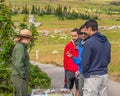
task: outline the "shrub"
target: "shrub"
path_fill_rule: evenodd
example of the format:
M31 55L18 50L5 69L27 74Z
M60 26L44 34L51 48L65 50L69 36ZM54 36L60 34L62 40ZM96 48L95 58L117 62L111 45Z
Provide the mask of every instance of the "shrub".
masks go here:
M30 88L43 88L41 89L46 88L50 87L51 83L51 79L49 78L47 74L40 69L39 70L38 66L35 66L31 65L30 72L31 70L30 75L30 80L29 84Z
M40 69L36 66L30 65L30 73L29 77L30 75L29 80L29 88L31 89L36 88L40 88L44 89L45 88L49 88L51 84L51 80L45 72L41 71L41 69ZM2 67L0 69L0 91L1 95L3 93L12 93L13 92L13 88L11 78L11 69L10 68Z
M109 4L119 6L120 5L120 1L113 1Z
M0 70L0 93L11 93L13 89L12 87L11 78L11 70L10 69L5 67L1 67Z

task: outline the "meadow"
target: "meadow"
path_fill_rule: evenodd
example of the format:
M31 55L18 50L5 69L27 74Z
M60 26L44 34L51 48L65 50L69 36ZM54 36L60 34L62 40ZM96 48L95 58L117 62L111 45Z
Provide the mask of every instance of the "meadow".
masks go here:
M76 20L70 21L68 20L64 21L60 21L55 18L50 16L49 18L44 17L42 18L43 17L38 18L37 16L35 17L39 20L37 21L42 20L40 21L45 23L46 24L36 29L41 30L47 30L51 33L47 36L44 36L40 35L36 41L36 45L34 47L31 51L30 53L31 57L31 60L35 60L35 51L38 50L39 52L39 57L38 62L50 64L55 64L61 66L63 66L63 53L65 45L69 42L71 37L70 36L70 30L76 27L80 28L79 27L87 20ZM120 29L117 29L109 30L109 27L110 27L114 25L120 26L119 23L119 21L105 20L104 21L98 20L99 26L106 26L108 29L100 29L99 31L105 35L107 36L111 43L111 48L112 52L111 56L111 62L109 66L109 75L110 73L112 77L114 77L113 79L120 81L120 64L119 66L120 59L120 55L119 57L120 51L120 33ZM62 32L58 34L55 34L54 31L56 30L61 30ZM61 39L62 36L66 36L66 38L65 39ZM53 54L54 51L58 51L58 53ZM53 18L52 21L49 19ZM45 22L44 22L44 18L45 18Z
M106 27L106 29L102 28L100 28L100 32L107 36L111 43L111 47L112 51L111 56L111 62L109 66L109 73L112 78L118 81L120 81L120 54L120 29L114 29L110 30L109 28L115 25L116 26L120 26L119 19L120 18L119 13L120 6L114 5L113 2L115 0L100 0L102 1L96 0L84 0L84 2L83 2L79 0L56 0L56 2L52 2L49 0L19 0L21 1L15 0L6 0L7 4L10 1L13 6L16 6L16 4L21 5L19 4L23 5L23 3L27 4L27 2L29 6L28 6L30 9L32 4L36 4L36 6L40 4L41 7L43 7L48 4L49 4L52 6L56 6L59 4L70 6L75 10L79 12L88 12L91 14L97 14L99 18L97 21L98 21L100 27L101 26ZM77 27L79 28L86 20L79 19L73 20L59 20L58 17L57 17L53 15L43 15L45 16L34 15L37 22L43 23L42 24L42 25L36 28L39 33L39 36L38 36L34 46L30 53L30 58L35 61L47 64L54 64L59 66L63 66L63 55L64 47L70 40L70 30ZM18 23L23 22L24 14L18 14L16 15L12 15L12 19L13 21ZM36 50L40 51L39 52L39 58L40 59L36 60ZM40 32L41 31L47 31L48 33L48 35L47 36L41 33ZM57 30L61 31L57 33L54 32Z

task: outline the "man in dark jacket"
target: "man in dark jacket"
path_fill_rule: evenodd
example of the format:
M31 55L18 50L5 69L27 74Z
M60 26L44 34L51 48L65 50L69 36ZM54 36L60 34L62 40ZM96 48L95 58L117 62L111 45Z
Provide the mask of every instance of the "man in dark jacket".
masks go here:
M90 37L91 38L87 39L86 43L84 45L83 51L81 64L83 69L82 74L83 72L85 80L84 83L84 87L83 96L108 96L108 65L110 63L111 51L111 47L109 42L107 38L99 32L98 31L98 23L94 20L88 20L85 24L87 32L86 30L86 32Z

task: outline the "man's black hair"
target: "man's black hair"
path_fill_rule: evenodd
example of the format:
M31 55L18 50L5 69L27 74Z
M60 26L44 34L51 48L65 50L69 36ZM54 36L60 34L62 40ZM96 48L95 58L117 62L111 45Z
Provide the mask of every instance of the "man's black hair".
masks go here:
M78 36L79 34L79 29L78 28L74 28L71 32L77 32Z
M86 28L87 28L91 27L93 31L98 31L98 25L97 21L93 20L94 19L89 19L85 24Z

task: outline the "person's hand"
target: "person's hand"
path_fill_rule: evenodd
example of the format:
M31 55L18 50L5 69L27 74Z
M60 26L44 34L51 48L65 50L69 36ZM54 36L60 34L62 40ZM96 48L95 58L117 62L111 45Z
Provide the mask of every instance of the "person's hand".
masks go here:
M66 55L71 58L74 56L69 52L71 51L67 51Z
M80 72L78 71L75 72L75 76L78 80L80 77Z

